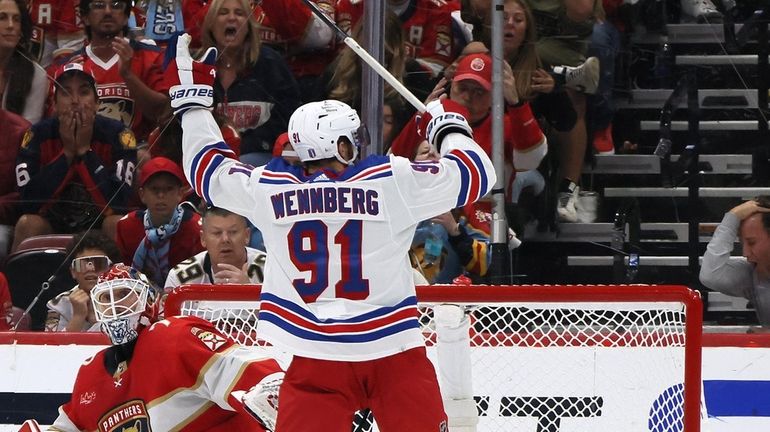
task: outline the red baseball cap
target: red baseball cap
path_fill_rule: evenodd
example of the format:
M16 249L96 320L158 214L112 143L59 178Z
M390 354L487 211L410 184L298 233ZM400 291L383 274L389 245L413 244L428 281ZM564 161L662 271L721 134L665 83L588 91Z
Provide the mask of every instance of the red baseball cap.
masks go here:
M169 173L178 179L183 186L187 183L182 169L173 161L167 158L158 156L151 159L141 166L139 180L139 186L143 187L148 180L154 175L160 173Z
M453 81L458 81L467 79L476 81L484 88L489 91L492 87L491 83L492 79L492 60L488 55L481 53L466 55L457 65Z

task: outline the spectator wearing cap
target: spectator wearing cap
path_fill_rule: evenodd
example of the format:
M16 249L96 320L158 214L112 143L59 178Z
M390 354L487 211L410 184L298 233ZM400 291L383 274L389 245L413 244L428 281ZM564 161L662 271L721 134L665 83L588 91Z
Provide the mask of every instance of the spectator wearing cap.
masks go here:
M22 116L31 123L36 123L42 118L48 85L45 70L34 61L29 49L32 36L32 23L27 8L27 3L23 0L0 0L0 16L6 17L0 20L0 32L3 36L0 40L0 108L4 109Z
M187 184L181 168L171 160L163 157L155 157L142 165L139 176L139 196L146 209L131 212L118 222L117 233L117 242L124 262L145 273L157 287L162 287L170 269L184 260L203 250L203 246L199 243L200 216L188 206L181 204Z
M121 123L96 114L98 99L94 79L78 64L71 64L64 67L57 76L54 97L56 115L33 125L23 137L15 168L17 186L20 193L20 218L15 228L13 251L23 239L33 236L54 233L73 233L99 227L112 239L115 235L115 226L126 210L125 206L132 192L131 186L136 162L136 141L132 132Z
M100 97L98 112L102 115L121 121L132 130L140 141L145 141L156 120L165 118L170 111L167 94L168 87L163 81L161 66L162 51L157 47L128 39L128 22L132 5L132 0L80 0L78 6L80 15L85 27L87 42L83 48L73 53L65 62L76 62L82 64L85 71L94 76Z
M49 309L46 320L45 331L61 331L76 332L99 331L100 327L96 319L90 298L91 289L96 285L98 276L103 272L109 269L111 264L118 261L120 257L117 247L112 239L98 231L87 231L74 236L67 248L67 256L72 258L70 265L70 273L76 284L73 288L58 295L49 301L46 305Z
M503 136L506 167L506 177L509 193L514 180L516 171L527 171L536 169L547 152L547 142L527 102L519 100L512 72L509 65L504 64L503 88L506 107ZM492 149L492 120L491 115L492 85L492 58L485 54L477 53L463 57L457 65L450 87L449 98L467 109L469 123L473 130L474 140L491 156ZM421 140L418 134L416 121L410 121L393 143L392 152L397 155L412 158ZM444 96L446 82L443 78L436 86L426 102Z

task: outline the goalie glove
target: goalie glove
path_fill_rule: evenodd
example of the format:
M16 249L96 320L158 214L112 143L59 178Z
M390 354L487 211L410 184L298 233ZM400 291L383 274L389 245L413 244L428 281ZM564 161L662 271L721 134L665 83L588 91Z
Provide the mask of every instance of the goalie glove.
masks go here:
M174 114L181 114L192 108L203 108L210 109L213 104L213 85L216 74L215 63L217 56L217 50L214 46L207 50L200 61L193 60L189 52L190 35L185 33L171 40L168 45L164 62L164 80L169 89L171 104Z
M275 430L278 411L278 402L279 390L284 378L285 372L276 372L265 377L241 397L244 406L264 427L270 431Z
M460 104L447 98L443 98L432 101L426 105L426 111L420 115L419 125L419 131L420 135L436 148L440 151L442 141L444 137L451 133L460 133L471 138L473 137L472 130L466 119L468 114L467 110Z

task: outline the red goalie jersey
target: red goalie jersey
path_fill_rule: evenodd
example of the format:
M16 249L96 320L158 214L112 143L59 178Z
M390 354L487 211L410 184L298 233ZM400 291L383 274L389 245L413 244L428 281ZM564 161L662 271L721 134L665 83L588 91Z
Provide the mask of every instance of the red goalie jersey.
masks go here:
M125 345L107 348L85 362L79 370L71 400L59 409L59 416L50 430L115 432L133 430L145 432L156 431L265 431L259 422L246 411L237 395L248 390L268 375L281 370L274 360L257 355L251 350L233 343L206 321L193 317L173 317L158 322L140 332L132 354L125 355Z

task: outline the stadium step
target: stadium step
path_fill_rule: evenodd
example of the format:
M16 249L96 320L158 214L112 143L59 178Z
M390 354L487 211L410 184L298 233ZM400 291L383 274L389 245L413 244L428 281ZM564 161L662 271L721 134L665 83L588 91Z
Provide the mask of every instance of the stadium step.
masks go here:
M758 62L758 55L754 54L717 55L707 54L709 55L677 55L675 61L677 66L722 66L745 65L756 65Z
M688 187L675 187L671 188L655 187L606 187L603 192L604 198L635 197L640 198L661 197L688 198ZM700 198L739 198L743 200L748 200L760 195L766 195L770 194L770 187L702 187L698 189Z
M614 232L614 223L566 223L559 225L559 233L537 232L534 225L528 226L521 239L526 242L588 242L611 243ZM688 223L665 223L642 223L640 227L640 242L687 242L689 237L688 232ZM709 242L718 223L714 222L699 223L699 242L704 243ZM629 241L628 229L626 229L625 242Z
M638 257L638 266L666 267L687 267L689 264L689 258L686 256L646 256L642 255ZM567 260L568 266L580 266L584 267L589 266L612 266L614 263L614 256L568 256ZM624 263L628 266L629 258L627 255L624 259ZM729 258L732 261L742 259L738 256ZM702 256L698 261L702 261Z
M583 174L607 174L616 175L639 174L660 174L660 157L653 155L596 155L594 165L588 164L584 167ZM711 171L704 172L704 174L752 174L752 156L739 154L700 155L699 161L708 163L713 167ZM671 155L671 161L679 160L679 155Z
M725 42L724 31L724 24L668 24L665 28L665 33L647 33L642 30L633 32L632 42L640 44L658 44L666 42L677 44L721 44ZM743 24L736 24L734 28L736 33L742 28Z
M698 89L698 96L701 109L725 109L736 108L757 109L757 89ZM673 91L672 89L635 89L630 92L628 99L621 99L617 101L616 105L618 109L654 109L659 110L666 102Z
M760 123L756 120L701 120L699 123L699 131L757 131ZM660 120L643 120L639 122L641 131L658 131L660 128ZM677 132L688 131L688 122L684 120L671 121L671 130Z

